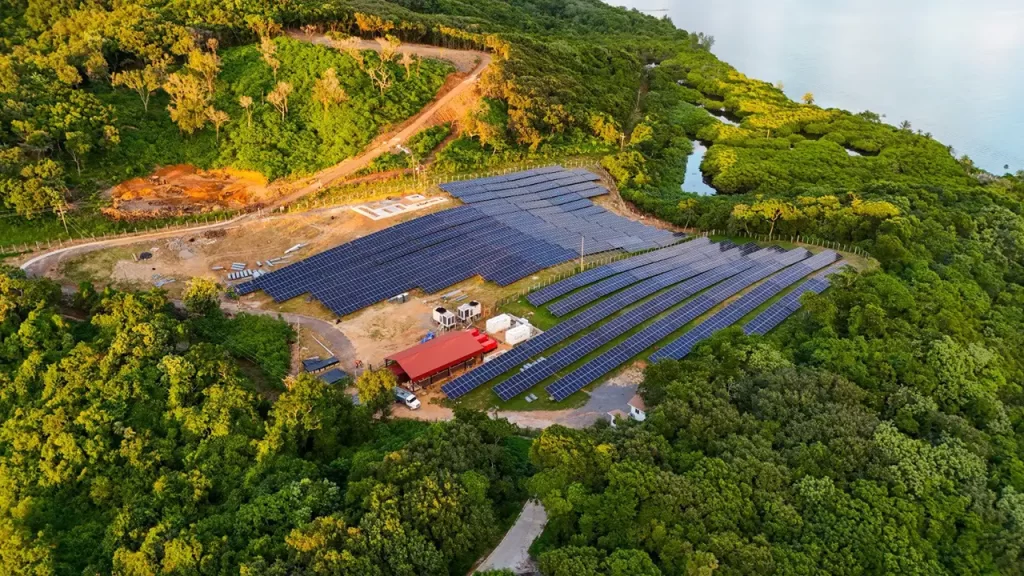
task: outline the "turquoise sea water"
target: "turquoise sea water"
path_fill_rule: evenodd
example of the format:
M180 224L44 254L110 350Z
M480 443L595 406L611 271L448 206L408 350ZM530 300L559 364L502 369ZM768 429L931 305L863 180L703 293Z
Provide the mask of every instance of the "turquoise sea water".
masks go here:
M714 53L747 75L771 82L782 82L786 93L795 100L812 91L819 106L844 108L855 112L870 110L885 115L885 121L896 125L905 120L970 158L979 166L995 173L1024 170L1024 0L860 0L852 2L813 0L609 0L613 4L644 10L655 16L668 15L678 27L715 36Z

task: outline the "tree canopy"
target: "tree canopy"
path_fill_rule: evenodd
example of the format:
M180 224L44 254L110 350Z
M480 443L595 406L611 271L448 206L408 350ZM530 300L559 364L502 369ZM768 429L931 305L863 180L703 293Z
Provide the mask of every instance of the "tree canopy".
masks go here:
M471 413L440 425L374 422L369 408L354 406L344 391L307 374L296 378L272 405L260 397L220 338L206 340L194 326L221 312L192 307L189 317L180 317L161 292L81 294L87 322L68 321L60 312L60 289L47 280L31 280L6 269L0 277L0 570L6 574L72 574L93 573L441 575L467 568L513 516L525 496L520 480L529 472L525 448L514 427Z

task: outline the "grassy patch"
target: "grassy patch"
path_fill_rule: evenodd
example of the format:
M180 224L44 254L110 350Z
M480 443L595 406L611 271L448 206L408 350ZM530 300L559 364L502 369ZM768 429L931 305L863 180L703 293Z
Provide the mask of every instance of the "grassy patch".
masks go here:
M192 320L192 327L204 340L221 344L236 358L246 360L259 367L270 385L281 389L283 379L289 374L291 366L291 348L296 336L290 325L284 321L266 316L240 313L230 319L218 314Z
M359 171L359 174L370 174L399 169L414 168L424 160L442 142L448 137L452 130L451 122L423 129L408 140L406 148L412 153L408 154L404 153L385 152L372 161L370 165Z
M97 238L107 235L116 235L162 229L166 227L197 223L212 223L228 219L234 214L230 212L213 212L199 216L185 217L173 217L139 221L129 221L113 220L105 216L97 209L89 205L67 214L68 230L64 228L63 223L54 215L44 215L28 220L14 216L0 220L0 247L23 248L29 251L36 249L44 249L59 241L79 240Z
M119 261L131 259L134 251L132 247L127 246L89 252L77 257L61 262L58 271L66 284L77 285L86 281L96 286L111 286L124 289L131 289L141 287L135 283L122 283L113 281L113 273L116 265Z
M283 387L279 381L269 378L263 370L256 363L245 358L236 358L235 359L240 371L245 377L255 392L265 399L272 402L277 400L277 399L283 391Z

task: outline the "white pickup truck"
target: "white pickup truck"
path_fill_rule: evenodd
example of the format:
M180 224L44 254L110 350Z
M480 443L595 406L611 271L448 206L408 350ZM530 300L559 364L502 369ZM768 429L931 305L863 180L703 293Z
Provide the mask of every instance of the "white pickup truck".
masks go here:
M420 408L421 404L415 394L397 386L394 389L394 393L396 402L404 405L411 410L415 410Z

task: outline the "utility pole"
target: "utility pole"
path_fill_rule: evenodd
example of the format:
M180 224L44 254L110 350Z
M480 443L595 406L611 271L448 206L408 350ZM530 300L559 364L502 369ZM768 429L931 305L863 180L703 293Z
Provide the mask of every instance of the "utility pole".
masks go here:
M581 238L580 261L580 273L584 272L583 271L584 265L584 244L585 236L581 233Z

